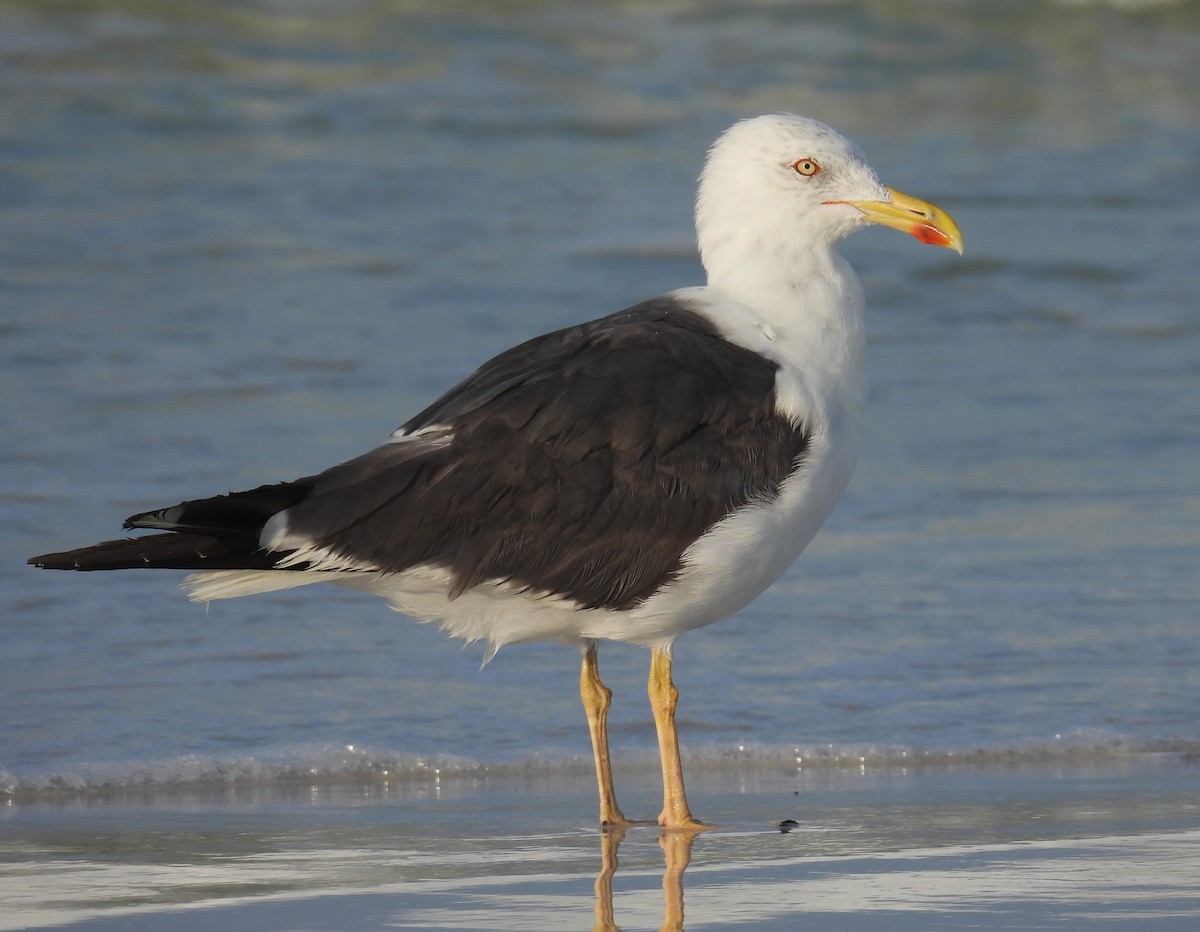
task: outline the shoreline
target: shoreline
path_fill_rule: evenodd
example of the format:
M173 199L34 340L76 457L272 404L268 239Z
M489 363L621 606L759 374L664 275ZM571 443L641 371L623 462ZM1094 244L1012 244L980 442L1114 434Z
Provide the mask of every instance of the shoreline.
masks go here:
M622 833L603 833L593 825L594 789L586 777L468 781L387 797L349 785L265 796L159 795L146 803L104 801L6 806L0 809L0 929L155 929L165 918L177 929L459 929L680 928L682 913L688 929L786 929L802 918L823 928L933 929L1034 927L1044 922L1070 929L1136 919L1139 928L1190 929L1200 915L1200 805L1195 794L1197 763L1177 757L1116 766L927 769L917 772L836 772L751 780L703 771L688 787L698 813L718 826L694 836L636 824ZM621 804L640 816L657 810L657 781L626 773ZM796 827L781 833L777 823L790 818Z
M294 800L298 793L345 788L373 795L466 789L490 782L587 780L593 775L593 761L581 755L510 762L483 763L451 755L401 755L354 746L308 750L290 762L274 752L228 758L187 754L142 764L104 763L24 782L0 769L0 806L88 802L144 804L176 795L220 799L249 795L261 801L263 793L276 793L284 801ZM773 780L789 776L797 779L836 774L905 774L1007 770L1027 768L1117 769L1200 764L1200 743L1162 739L1138 746L1121 741L1036 744L1006 748L928 749L833 747L795 749L743 746L735 751L704 747L683 755L686 775L708 780ZM614 768L638 780L657 777L658 759L649 749L643 752L614 756Z

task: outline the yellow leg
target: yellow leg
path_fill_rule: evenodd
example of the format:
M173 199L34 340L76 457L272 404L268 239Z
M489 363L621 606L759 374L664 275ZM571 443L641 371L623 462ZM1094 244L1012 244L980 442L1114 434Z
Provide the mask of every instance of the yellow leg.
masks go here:
M648 694L658 736L663 779L664 807L657 821L661 826L674 829L700 829L709 827L693 818L686 800L674 715L679 693L671 680L671 658L666 649L655 648L652 652L648 689Z
M629 824L616 802L609 756L606 717L611 701L611 691L599 679L596 643L592 642L584 653L580 679L580 691L592 742L599 794L601 824L623 826Z

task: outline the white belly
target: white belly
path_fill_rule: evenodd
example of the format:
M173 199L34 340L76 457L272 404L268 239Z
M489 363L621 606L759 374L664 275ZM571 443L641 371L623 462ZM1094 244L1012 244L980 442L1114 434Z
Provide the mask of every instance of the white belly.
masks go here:
M684 569L676 580L635 609L620 613L608 613L591 618L582 632L586 637L620 640L652 646L668 644L682 632L714 623L741 609L776 581L793 563L824 523L847 485L857 457L858 437L834 438L825 435L814 437L801 468L785 481L776 499L739 510L714 526L684 554Z

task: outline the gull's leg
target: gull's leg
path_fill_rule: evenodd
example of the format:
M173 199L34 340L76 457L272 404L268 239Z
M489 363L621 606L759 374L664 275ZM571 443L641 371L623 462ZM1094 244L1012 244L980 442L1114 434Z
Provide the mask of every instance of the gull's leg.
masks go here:
M601 824L607 826L614 825L623 826L629 823L622 813L616 801L609 756L606 716L611 702L611 691L599 679L596 642L592 640L584 652L580 680L580 691L592 742L599 794Z
M693 818L686 800L674 715L679 693L671 679L671 658L667 649L653 648L648 687L648 694L657 731L662 769L664 796L664 807L657 821L663 827L677 829L701 829L707 826Z

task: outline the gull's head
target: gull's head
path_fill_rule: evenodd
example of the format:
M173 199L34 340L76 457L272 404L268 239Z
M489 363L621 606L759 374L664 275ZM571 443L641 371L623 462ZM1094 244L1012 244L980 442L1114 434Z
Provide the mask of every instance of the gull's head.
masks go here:
M962 237L952 219L937 207L894 190L881 183L857 146L828 126L812 119L789 114L774 114L741 121L725 132L711 148L702 174L696 208L697 233L702 257L710 272L724 253L734 262L753 254L787 263L813 253L827 253L838 240L870 223L901 229L923 242L962 251Z

